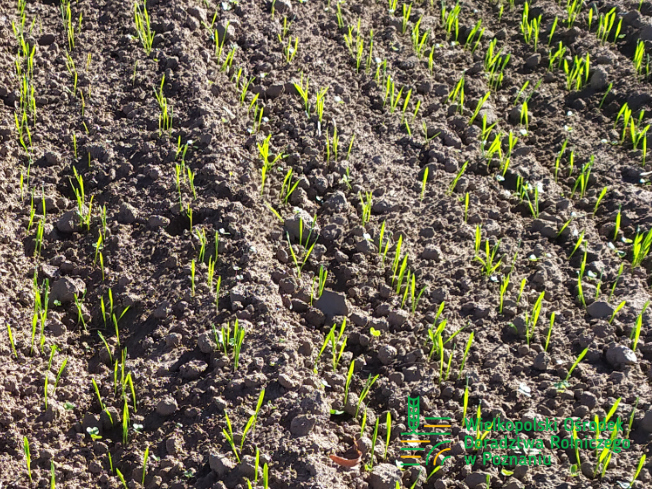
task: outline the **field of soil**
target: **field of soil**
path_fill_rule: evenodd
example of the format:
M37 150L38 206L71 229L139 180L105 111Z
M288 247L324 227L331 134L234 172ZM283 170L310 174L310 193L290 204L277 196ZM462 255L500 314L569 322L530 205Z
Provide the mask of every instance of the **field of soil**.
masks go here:
M370 0L254 0L4 0L0 10L0 488L139 488L519 489L651 487L652 395L652 276L652 188L648 137L652 100L647 53L652 52L652 4L648 1L485 1L395 3ZM495 419L527 424L520 433L499 431ZM558 420L554 433L532 430L531 421ZM517 440L513 447L468 447L506 437ZM613 422L602 431L582 422ZM477 430L463 419L484 424Z

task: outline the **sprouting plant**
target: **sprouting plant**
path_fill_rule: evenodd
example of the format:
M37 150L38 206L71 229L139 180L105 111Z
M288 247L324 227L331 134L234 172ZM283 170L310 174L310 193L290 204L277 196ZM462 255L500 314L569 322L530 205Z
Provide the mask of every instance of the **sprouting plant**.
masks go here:
M152 50L153 41L156 33L151 29L149 17L146 4L146 0L143 0L142 4L137 0L134 3L134 18L136 31L146 53L148 57Z
M652 245L652 229L646 234L638 229L633 242L632 249L632 269L640 266L649 253Z
M563 45L562 41L559 41L557 47L553 52L553 48L549 50L549 60L548 71L552 72L556 65L557 69L561 68L562 64L565 60L565 56L567 49L567 47Z
M611 324L615 318L615 317L620 310L626 305L627 301L625 300L624 300L620 302L620 303L614 310L609 320L609 324Z
M116 468L115 471L116 474L120 480L123 485L124 488L127 489L128 487L128 486L124 477L124 476L118 468Z
M362 195L359 195L361 206L361 213L362 211L361 219L361 223L363 227L369 222L371 214L372 202L372 192L366 192L364 200Z
M384 455L383 459L386 460L387 458L387 454L391 436L391 432L392 422L391 414L388 410L386 418L386 435L385 448Z
M534 335L534 331L540 315L542 304L543 299L545 295L545 292L541 292L537 300L534 305L531 313L526 315L526 341L529 346L530 342Z
M502 262L502 256L496 262L496 257L500 244L500 240L491 248L488 240L485 240L485 259L481 258L479 252L479 244L478 249L474 257L474 260L480 262L482 266L482 271L485 276L490 277L498 268ZM476 243L478 243L477 239L479 227L478 226L476 233Z
M263 195L267 174L272 167L285 156L281 153L277 154L273 159L271 158L269 145L272 135L270 134L263 142L262 144L258 144L258 148L260 156L262 160L263 164L261 171L261 195Z
M550 317L550 321L544 349L547 353L547 351L549 344L551 335L555 320L555 312L552 312Z
M599 105L600 110L601 109L609 93L610 93L613 86L613 82L611 82L608 86L606 91L605 92L604 96L603 96Z
M368 379L363 388L359 397L358 402L356 409L355 417L357 418L360 408L365 399L369 393L371 388L379 376L378 374L372 378L370 374Z
M646 54L645 45L643 41L639 40L637 44L633 60L635 70L637 74L642 80L647 78L650 73L650 63L649 56L650 55Z
M632 351L635 351L639 340L641 328L642 326L643 316L646 310L650 303L649 299L644 305L641 311L636 319L635 326L629 338L632 339Z
M310 112L309 89L309 80L306 76L305 81L305 86L304 83L304 77L302 73L299 83L293 83L295 89L301 98L303 102L306 115L310 118Z
M468 216L469 202L469 192L466 192L464 198L464 222L467 223Z
M409 20L411 14L412 4L406 5L408 4L403 4L402 9L402 22L401 33L404 35L407 29L407 24Z
M125 397L123 405L122 426L122 436L123 444L127 445L128 439L128 430L130 418L129 411L129 405Z
M456 187L458 182L466 170L467 167L469 162L465 160L465 162L460 168L448 188L447 194L451 196Z
M229 349L233 350L234 356L234 372L238 368L240 353L244 339L246 333L244 327L240 326L237 317L233 327L233 332L231 329L230 322L222 326L221 331L218 331L213 324L213 333L217 345L223 349L225 355L228 355L228 351Z
M290 252L297 271L297 277L300 278L303 268L307 262L313 250L316 243L315 241L308 249L308 243L306 243L306 248L304 257L301 263L300 263L298 258L290 241L289 233L287 235L287 239Z
M446 39L448 40L454 34L454 40L457 41L459 36L459 16L461 9L459 3L456 3L455 7L449 10L442 1L441 18L441 22L444 27L446 31Z
M587 189L590 175L594 162L594 155L591 155L589 161L585 163L582 167L574 185L571 194L571 198L573 197L578 187L579 187L581 197L583 198Z
M511 54L503 55L503 48L497 49L497 40L495 37L490 43L487 49L484 60L484 68L489 76L489 80L488 84L491 89L496 90L501 86L504 76L504 71L511 57Z
M289 169L284 179L280 194L280 198L283 203L287 203L292 194L296 189L301 181L297 181L292 185L292 178L293 170Z
M295 37L293 45L291 37L288 39L287 44L282 40L279 33L279 40L283 46L283 51L287 64L291 64L298 50L299 38Z
M615 219L615 228L613 240L617 240L619 234L621 219L621 207L619 204L619 209Z
M608 191L608 187L606 185L602 190L597 199L594 207L593 216L595 216L598 210L600 204L603 199L606 195Z
M615 7L605 14L601 14L599 18L599 23L598 30L596 34L602 45L606 43L614 25L615 20L617 15ZM614 43L617 38L622 24L621 22L618 26L617 31L614 37Z
M158 92L155 87L154 90L155 96L160 109L159 122L159 135L160 137L165 130L171 132L172 129L173 115L172 109L169 105L168 101L163 92L163 88L165 83L165 73L162 77Z
M348 398L348 396L350 385L352 378L355 366L355 360L352 360L348 371L345 385L344 402L343 404L346 405Z
M33 481L31 467L31 458L29 442L28 438L25 435L23 438L23 448L25 456L25 460L27 473L31 483Z
M471 53L474 53L479 45L485 31L485 27L481 27L482 19L479 19L475 26L471 30L468 36L464 46L465 49L473 44L471 48Z
M578 58L576 55L573 59L572 65L569 65L568 60L564 59L563 64L564 70L566 77L566 87L569 92L575 87L575 90L580 90L588 83L589 79L590 56L588 52L586 57Z
M459 372L459 377L461 378L462 377L462 373L464 369L465 363L468 356L469 351L472 345L474 337L474 332L471 332L464 351Z
M330 139L328 129L326 132L326 161L329 162L331 158L331 153L334 161L338 161L339 139L337 130L337 126L333 126L333 135Z
M538 46L538 42L541 20L542 16L541 15L535 19L529 20L529 4L525 2L520 28L526 43L533 45L533 50L536 51Z
M148 458L149 456L149 445L148 445L145 450L143 457L142 477L141 482L141 484L144 488L145 484L146 472Z
M627 487L627 489L631 489L632 488L642 469L645 464L646 459L646 455L644 454L643 454L640 459L638 463L637 468L632 478L632 479Z
M337 368L347 342L347 338L342 339L346 326L346 317L340 327L339 334L336 334L336 330L337 324L334 324L327 335L315 361L314 368L315 374L317 371L317 367L318 361L329 344L331 347L332 365L335 372Z
M566 23L568 28L572 28L584 2L581 0L568 0L566 8L567 12L567 16Z
M565 379L561 382L557 384L558 390L564 390L569 384L569 380L571 377L572 373L577 366L583 359L589 350L589 346L581 352L569 370Z
M520 122L525 128L527 130L529 125L529 121L528 108L527 100L524 100L521 106L520 115Z
M553 36L556 31L556 28L558 24L558 16L555 16L555 18L551 27L548 39L548 44L547 42L548 47L549 47L552 41Z
M499 312L501 315L503 311L504 296L508 286L509 286L510 279L509 275L508 275L504 277L500 287Z
M260 410L264 401L265 389L263 388L260 393L259 396L254 413L252 415L244 427L240 445L240 451L242 451L247 435L249 431L254 429L259 415Z
M427 181L428 177L429 169L427 166L424 170L424 173L422 179L421 191L420 196L420 200L424 200L423 199L425 195Z
M520 300L522 296L526 283L527 278L523 278L520 284L519 291L519 295L518 293L516 304L520 303Z
M490 91L487 91L485 95L480 99L476 105L474 112L469 121L469 126L473 125L473 123L477 117L480 111L489 97L490 95Z
M7 325L7 330L10 344L13 354L15 358L18 358L14 340L12 333L11 327L8 322Z
M465 80L464 73L456 85L453 91L448 95L448 101L453 104L457 103L460 108L461 113L464 103L464 90Z
M378 417L377 416L375 426L372 438L372 445L370 453L371 457L370 462L364 466L366 470L371 470L373 469L375 450L376 443L378 434L378 430L380 418Z
M582 280L585 271L587 256L587 251L585 251L583 257L580 267L580 270L578 274L578 281L577 283L578 295L580 302L584 308L586 308L586 304L584 295L583 291Z

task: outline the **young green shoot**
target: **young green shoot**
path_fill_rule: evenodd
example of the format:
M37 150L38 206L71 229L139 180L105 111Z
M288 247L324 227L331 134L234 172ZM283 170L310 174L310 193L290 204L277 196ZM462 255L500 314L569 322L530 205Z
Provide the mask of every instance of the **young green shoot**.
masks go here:
M550 321L544 349L545 352L547 352L551 336L551 335L555 320L555 312L552 312L551 316L550 317Z

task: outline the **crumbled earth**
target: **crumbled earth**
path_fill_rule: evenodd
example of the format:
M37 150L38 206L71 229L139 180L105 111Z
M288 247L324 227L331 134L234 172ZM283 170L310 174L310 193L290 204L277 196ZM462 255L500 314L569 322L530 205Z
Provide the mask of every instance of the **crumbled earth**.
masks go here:
M647 53L652 47L652 3L626 1L585 3L573 25L566 24L566 6L547 0L530 5L528 23L541 18L539 46L524 42L521 26L524 6L466 0L460 3L459 28L448 37L438 2L399 4L392 12L384 2L148 0L151 53L139 38L132 1L102 0L2 2L0 8L0 487L91 488L262 488L265 465L270 488L486 488L549 488L626 487L652 440L652 338L650 298L652 259L646 256L652 214L646 127L652 105L651 80L636 72L633 61L639 39ZM602 452L544 447L552 466L501 466L465 463L464 455L488 451L464 449L464 436L477 434L462 424L466 398L467 415L523 421L547 418L621 418L631 448L611 455L606 471ZM421 416L452 417L450 458L401 469L401 437L408 429L408 397L419 397ZM493 44L505 66L501 84L488 75L485 56ZM591 63L577 85L568 86L563 62L571 68L589 53ZM598 39L599 20L613 9L617 17L607 43ZM644 462L635 487L650 487L650 462ZM631 126L617 120L625 103L634 112ZM567 49L559 63L549 61L560 43ZM464 98L455 89L464 73ZM595 432L578 432L579 439L594 438ZM562 429L558 435L569 441L574 433ZM481 19L482 37L471 32Z

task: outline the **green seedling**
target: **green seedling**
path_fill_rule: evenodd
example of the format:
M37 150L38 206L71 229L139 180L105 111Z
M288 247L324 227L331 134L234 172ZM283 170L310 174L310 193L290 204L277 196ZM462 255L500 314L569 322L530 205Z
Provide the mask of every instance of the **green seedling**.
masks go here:
M472 116L469 121L469 126L473 125L473 123L477 117L480 111L489 97L491 92L487 91L484 96L480 99L476 105L476 107Z
M282 40L279 34L279 40L283 46L283 52L285 59L288 64L291 64L298 50L299 39L297 35L294 40L294 44L290 37L286 43Z
M456 85L454 90L449 94L448 101L453 104L458 104L460 109L460 114L463 108L464 102L464 91L465 79L463 74L462 76Z
M441 20L441 24L445 27L447 40L453 37L454 41L458 41L459 33L459 17L461 9L459 3L456 3L455 7L449 10L442 1Z
M609 12L605 14L601 14L599 18L599 23L598 30L596 34L602 45L606 43L614 25L615 20L617 15L615 6ZM618 36L622 23L619 23L616 33L613 39L614 43Z
M465 193L464 202L464 221L466 224L468 219L469 199L469 192L467 192Z
M598 210L600 204L603 199L606 195L608 191L608 187L606 185L602 190L598 197L598 198L594 207L593 216L595 216Z
M472 345L474 337L474 332L471 332L464 351L459 372L459 378L461 378L469 351Z
M149 15L147 9L146 0L143 0L142 4L137 0L134 3L134 19L136 31L146 53L149 56L152 50L155 33L151 28Z
M573 59L572 65L571 66L565 58L563 62L564 70L566 76L566 87L569 92L574 88L576 90L580 90L588 83L589 79L590 56L588 52L586 57L578 58L576 55Z
M538 42L542 15L529 21L529 4L525 2L520 28L526 44L533 44L533 50L536 52L538 46Z
M503 310L504 296L508 286L509 286L510 279L509 275L508 275L504 277L500 287L499 309L499 314L502 314Z
M526 314L526 337L528 346L534 335L534 331L540 315L542 304L543 299L545 295L545 292L541 292L538 298L533 307L531 314Z
M144 488L145 484L146 472L148 458L149 456L149 446L147 446L144 453L143 458L142 477L141 482L141 484Z
M123 485L124 489L128 489L128 486L124 477L120 470L117 468L116 467L115 472L116 474Z
M128 432L130 416L129 415L129 405L126 399L124 399L123 407L122 426L122 441L125 446L128 442Z
M500 240L491 248L489 244L489 240L485 240L485 247L484 251L485 255L484 259L480 257L479 250L479 246L477 238L478 234L476 234L476 255L474 256L474 260L480 262L482 266L482 271L485 276L489 277L498 269L502 262L502 257L496 261L496 257L500 244ZM479 227L475 229L478 231Z
M286 233L287 237L288 245L297 273L297 276L300 280L302 271L310 256L316 243L315 241L310 247L306 249L305 254L302 261L300 263L298 258L290 241L289 233Z
M355 417L357 418L360 408L362 404L369 393L371 388L379 376L379 374L372 378L370 374L369 377L363 388L359 397L358 403L356 409Z
M10 344L12 352L13 352L14 358L18 358L14 340L12 333L11 327L7 322L7 330Z
M547 42L548 47L549 47L551 43L558 24L558 18L556 15L555 18L551 27L548 39L548 44Z
M386 460L387 458L387 454L391 436L392 430L391 432L392 425L392 421L391 414L388 410L386 418L386 435L385 448L384 455L383 459Z
M223 326L218 333L214 326L212 327L217 345L222 347L225 355L228 355L228 350L232 348L234 355L234 372L238 368L240 353L244 339L246 333L244 327L240 326L237 317L232 331L229 323Z
M587 251L585 251L583 257L580 267L580 270L578 276L578 284L577 284L579 300L583 307L586 308L586 304L584 294L583 292L582 279L584 275L587 257Z
M644 305L641 311L636 319L635 326L629 338L632 339L632 351L636 352L636 348L639 340L642 324L644 314L646 310L650 303L649 299Z
M344 403L342 404L346 405L348 398L348 396L350 385L352 378L355 365L355 360L352 360L348 371L345 386Z
M404 35L407 29L407 25L411 14L412 4L407 5L405 3L402 7L402 22L401 33Z
M372 444L370 454L370 461L369 463L365 465L365 469L369 471L373 469L375 450L378 433L379 422L380 418L378 417L377 416L375 426L372 438Z
M642 469L645 464L646 459L646 455L644 454L643 454L640 459L635 472L632 478L632 479L627 487L629 489L633 487Z
M26 466L27 474L29 478L30 482L33 482L31 467L31 458L29 442L28 438L25 435L23 438L23 448L25 456L25 462Z
M580 353L578 357L569 370L567 375L564 381L560 382L558 385L563 391L569 384L569 380L571 377L572 373L579 363L580 363L587 353L589 348L587 347Z
M632 247L632 269L633 269L641 265L643 261L648 255L652 246L652 229L646 234L637 229L637 231Z
M635 71L642 81L643 80L649 77L650 71L650 61L649 56L650 55L646 54L645 45L643 41L639 40L637 44L633 60Z
M242 451L248 432L254 430L259 414L261 408L263 403L265 392L264 387L259 395L259 396L254 413L249 419L243 430L240 446L240 451Z
M583 2L582 0L568 0L566 8L567 12L567 16L566 23L568 28L572 28L580 12Z
M482 19L479 19L475 25L470 32L465 43L464 48L466 49L470 47L471 49L471 53L474 53L480 43L485 31L485 28L481 27Z
M621 220L621 212L622 210L620 205L619 204L619 209L615 219L615 228L614 232L613 241L617 240L619 235Z
M614 310L609 320L609 324L611 324L615 318L618 312L626 305L627 301L625 300L623 300Z
M422 181L420 197L420 200L424 200L423 199L425 195L427 181L428 177L429 169L427 166L424 170Z
M550 317L550 321L544 349L546 353L549 345L551 335L555 320L555 312L552 312L551 316Z
M526 278L523 278L520 284L519 292L516 303L519 304L526 284Z
M466 169L468 165L468 161L466 161L459 170L449 186L448 189L447 193L449 196L452 195L456 187L458 182L466 170Z
M361 205L361 225L366 226L370 219L372 206L372 192L365 192L365 200L360 193L359 197Z

